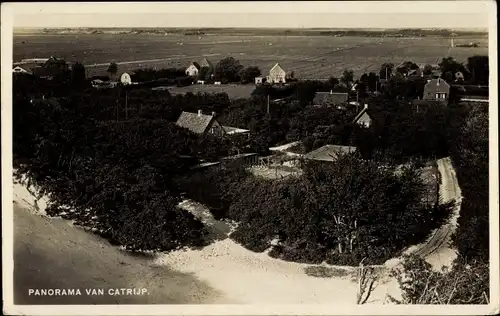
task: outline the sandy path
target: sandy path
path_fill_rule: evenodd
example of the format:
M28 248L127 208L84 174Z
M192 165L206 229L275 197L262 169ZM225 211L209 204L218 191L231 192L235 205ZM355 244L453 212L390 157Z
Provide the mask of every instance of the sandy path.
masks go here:
M462 197L456 174L449 157L437 160L438 168L441 178L441 183L439 189L441 203L445 203L455 199L456 203L449 221L439 228L434 231L425 243L411 247L406 252L411 252L423 258L432 265L435 270L439 270L444 266L450 266L453 260L457 257L457 253L451 246L451 236L456 228L458 218L460 213L461 201Z
M108 242L81 229L73 226L67 221L57 218L48 218L34 214L27 209L16 204L14 210L14 304L181 304L222 302L220 293L191 275L175 272L164 266L154 265L154 258L132 256L112 246ZM28 292L31 289L80 289L82 296L30 296ZM148 291L147 295L135 296L119 295L121 296L108 295L108 290L114 288L144 288ZM104 289L105 295L85 295L85 289Z

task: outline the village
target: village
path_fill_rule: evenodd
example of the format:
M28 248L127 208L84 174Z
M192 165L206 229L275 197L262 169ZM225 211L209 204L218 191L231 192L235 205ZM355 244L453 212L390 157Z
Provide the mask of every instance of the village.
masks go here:
M434 304L445 296L457 304L466 300L452 292L454 273L463 275L461 286L465 288L481 273L472 301L485 302L487 242L479 234L487 228L487 109L490 102L488 56L472 55L464 62L449 56L436 56L436 63L393 62L388 56L375 71L355 71L348 68L325 79L302 78L296 69L305 66L285 67L279 59L266 69L242 63L233 56L216 59L203 55L178 67L167 65L123 70L126 61L111 62L97 72L94 66L58 57L21 59L13 64L13 142L16 207L33 207L44 216L64 219L109 242L123 262L128 262L121 252L137 256L158 256L151 265L169 268L207 281L226 295L223 302L252 303L324 303L332 300L357 304L383 303ZM398 267L420 265L419 278L434 276L433 292L414 298L404 294L402 278L393 276ZM290 295L268 296L262 288ZM234 276L234 282L222 281L229 272ZM473 269L468 271L469 258L474 258ZM445 267L454 267L449 274L442 272ZM467 182L466 177L475 176L477 181ZM304 283L317 290L303 290ZM21 204L32 198L33 204Z

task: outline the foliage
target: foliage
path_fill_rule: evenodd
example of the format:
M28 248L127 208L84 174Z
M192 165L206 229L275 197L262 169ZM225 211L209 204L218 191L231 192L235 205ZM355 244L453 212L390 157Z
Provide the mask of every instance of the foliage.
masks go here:
M110 63L109 68L108 66L107 73L111 76L115 76L117 74L118 70L118 66L115 62L111 62L113 63Z
M446 268L441 271L433 271L430 265L421 258L414 256L405 256L402 267L394 272L403 293L402 300L392 299L393 302L400 304L489 304L489 267L487 263L472 262L468 263L460 259L455 260L450 270Z
M394 64L390 63L385 63L383 64L382 65L379 74L380 78L386 80L390 78L392 74L394 67L395 67Z
M214 76L214 80L224 82L222 83L236 82L240 82L240 72L244 67L240 63L240 62L232 57L228 57L223 59L216 64L215 69Z
M489 82L489 60L488 56L474 55L476 56L469 57L466 65L468 70L471 75L471 83L476 84L480 84L487 85Z
M344 70L340 79L340 81L346 85L347 87L351 87L350 86L354 80L354 72L351 70Z
M85 81L86 77L86 73L85 66L78 62L74 64L73 65L71 71L71 76L73 84L78 85L82 85Z
M250 66L242 70L240 76L242 84L243 83L253 83L255 79L255 77L257 77L261 75L261 71L258 67L254 66Z

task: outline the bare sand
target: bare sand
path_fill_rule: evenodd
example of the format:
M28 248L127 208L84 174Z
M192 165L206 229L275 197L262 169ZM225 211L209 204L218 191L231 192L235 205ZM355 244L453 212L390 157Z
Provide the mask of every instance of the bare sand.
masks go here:
M25 209L35 209L25 202L31 199L25 187L14 184L14 199L24 204L24 209L16 209L15 223L16 245L16 262L20 264L16 279L19 284L15 290L20 295L30 286L48 287L53 286L135 286L153 289L154 295L135 300L150 303L195 303L278 304L355 304L358 290L355 268L326 265L313 265L294 263L271 258L265 253L255 253L244 248L227 237L234 228L231 223L215 220L207 208L197 202L185 201L179 206L192 213L208 226L213 233L218 235L217 241L200 250L180 250L147 259L138 259L125 254L105 241L74 227L64 220L43 218L43 204L39 209L40 215L34 215ZM459 210L458 206L450 223L435 231L425 243L409 248L408 252L418 251L436 268L450 264L455 252L449 245L449 237L455 227ZM402 297L396 280L387 276L387 271L398 264L399 259L394 259L381 266L382 275L367 304L379 304L388 303L387 296ZM460 190L449 158L437 162L442 176L441 191L443 201L460 197ZM319 277L310 271L319 267L327 277Z

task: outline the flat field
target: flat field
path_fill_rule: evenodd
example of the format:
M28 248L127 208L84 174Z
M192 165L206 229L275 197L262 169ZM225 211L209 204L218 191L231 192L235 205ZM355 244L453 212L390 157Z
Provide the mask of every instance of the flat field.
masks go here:
M219 34L195 36L174 34L162 35L138 34L100 34L72 35L68 34L52 35L39 34L35 35L14 35L14 62L24 58L40 58L52 56L59 56L70 62L79 61L86 65L90 75L104 73L110 62L118 62L119 72L148 67L158 68L175 67L187 67L191 61L199 61L204 57L215 63L226 57L233 57L238 60L245 66L258 66L264 74L278 61L286 71L293 71L298 79L326 79L332 76L340 76L343 70L350 69L357 75L369 71L377 71L384 62L398 63L408 60L418 63L436 63L443 57L451 56L461 62L466 61L467 57L479 54L488 55L488 37L479 35L475 38L456 38L455 44L479 42L480 48L452 47L450 39L437 37L402 38L386 37L369 37L295 36L223 35Z

